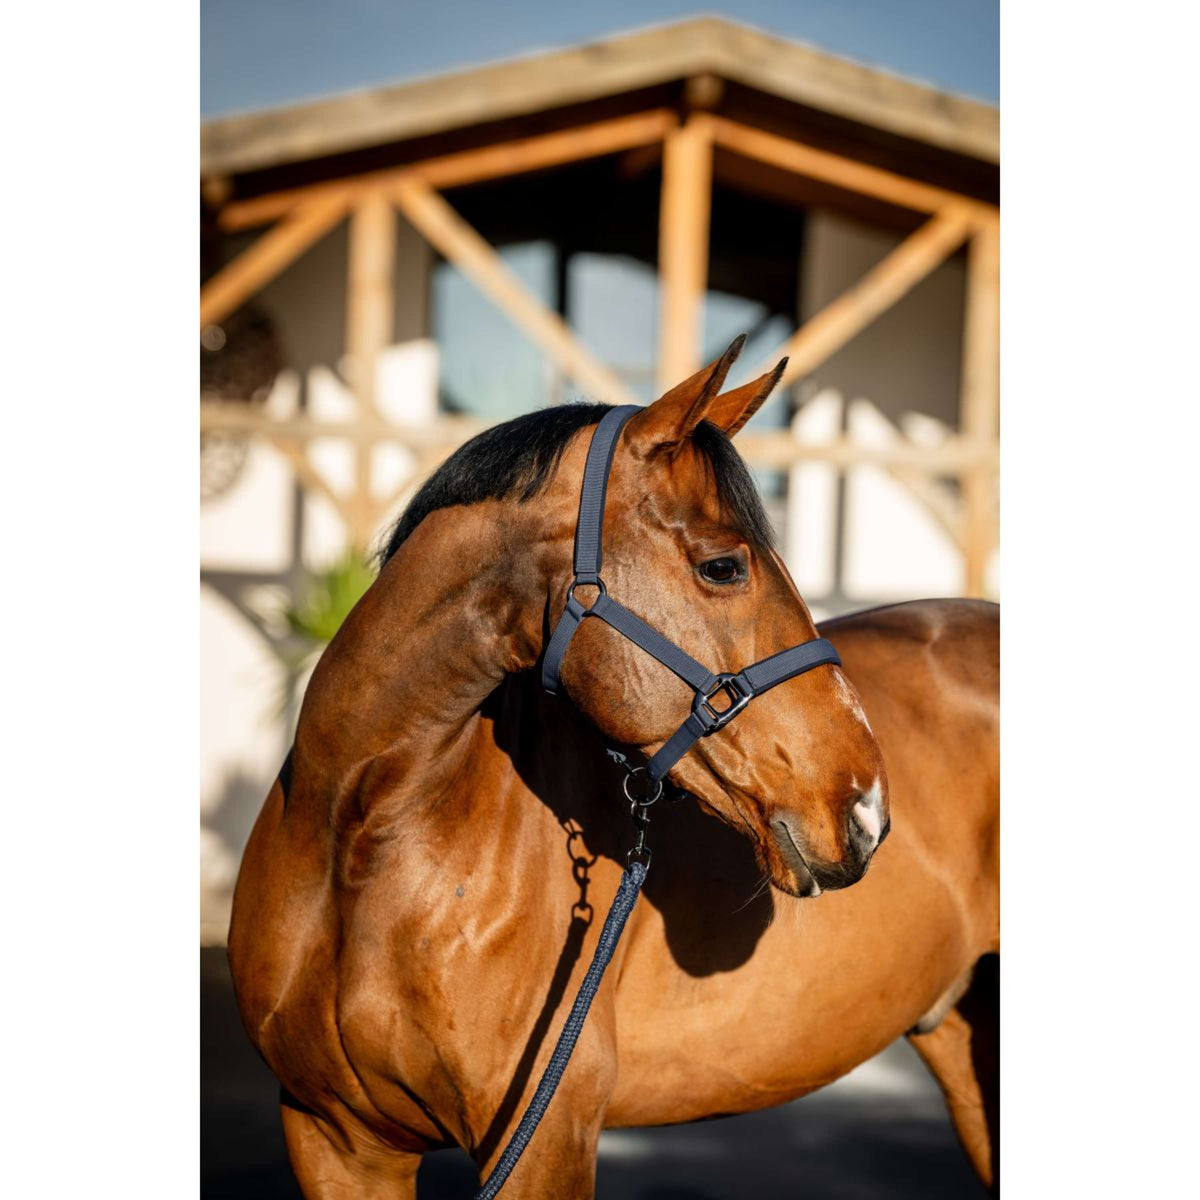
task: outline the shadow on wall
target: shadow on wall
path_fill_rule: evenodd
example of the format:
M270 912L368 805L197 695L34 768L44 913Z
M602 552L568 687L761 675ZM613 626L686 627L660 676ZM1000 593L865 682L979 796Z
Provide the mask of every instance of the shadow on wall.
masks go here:
M953 1133L937 1087L906 1043L899 1042L844 1080L790 1105L753 1114L676 1127L609 1131L601 1137L597 1200L794 1200L798 1195L820 1200L955 1200L981 1200L984 1195ZM201 950L201 1195L207 1200L297 1200L301 1195L288 1166L278 1115L278 1085L244 1034L235 1006L224 949ZM469 1200L478 1185L473 1163L461 1150L426 1155L419 1174L418 1200Z
M232 857L235 864L240 861L240 856L272 782L236 769L227 776L216 804L203 814L201 827L217 835L223 849Z
M255 774L236 769L227 775L216 799L205 804L201 814L201 839L202 945L223 945L227 931L232 894L243 850L271 784Z

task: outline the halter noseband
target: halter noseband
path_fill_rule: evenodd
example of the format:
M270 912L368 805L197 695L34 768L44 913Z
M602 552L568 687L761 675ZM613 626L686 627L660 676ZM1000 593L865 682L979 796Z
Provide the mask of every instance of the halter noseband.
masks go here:
M836 650L828 640L820 637L765 658L735 673L713 673L608 595L601 577L603 517L608 480L619 435L626 422L642 409L634 404L610 409L599 422L590 443L583 479L574 547L574 579L569 590L567 602L546 649L542 669L542 684L552 695L558 691L561 664L574 634L586 617L597 617L639 646L691 686L696 693L689 717L651 758L645 769L653 786L659 784L668 772L699 739L713 734L733 720L756 696L795 676L825 664L842 665ZM599 588L599 596L588 609L575 596L577 588L587 585ZM730 703L721 710L713 702L722 692Z

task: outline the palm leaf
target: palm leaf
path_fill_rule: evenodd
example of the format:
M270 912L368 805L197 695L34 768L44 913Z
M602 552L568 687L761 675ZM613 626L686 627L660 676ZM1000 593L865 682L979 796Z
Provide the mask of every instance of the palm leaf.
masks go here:
M332 639L358 601L374 581L376 571L351 550L327 567L309 574L304 584L274 612L275 620L282 618L294 637L275 647L284 668L275 702L267 719L272 721L286 718L298 689L323 649Z
M296 635L310 643L312 650L320 649L331 640L352 609L374 580L375 572L352 551L330 566L311 575L298 598L284 606L283 613L289 627Z

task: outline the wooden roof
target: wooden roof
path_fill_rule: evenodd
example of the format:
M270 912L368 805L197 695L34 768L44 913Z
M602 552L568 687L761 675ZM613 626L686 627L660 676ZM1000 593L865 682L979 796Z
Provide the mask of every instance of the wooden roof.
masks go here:
M201 128L201 173L207 176L254 172L467 128L476 125L591 102L708 74L846 122L987 165L999 161L999 112L996 108L719 18L704 17L639 31L563 50L381 88L352 92L319 101L207 121Z

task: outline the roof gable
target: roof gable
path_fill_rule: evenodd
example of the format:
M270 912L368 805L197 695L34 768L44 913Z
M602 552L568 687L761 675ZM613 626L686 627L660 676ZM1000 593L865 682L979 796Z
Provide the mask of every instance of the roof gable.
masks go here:
M677 80L709 74L882 131L993 164L999 160L999 114L996 108L719 18L701 17L548 53L282 108L211 120L201 128L201 169L204 176L248 171L435 134L476 124L600 99Z

